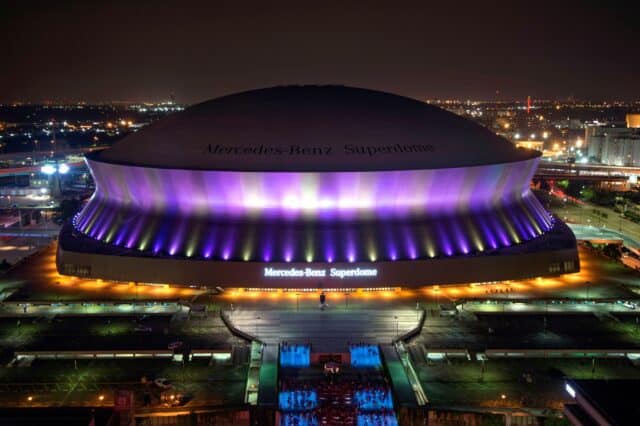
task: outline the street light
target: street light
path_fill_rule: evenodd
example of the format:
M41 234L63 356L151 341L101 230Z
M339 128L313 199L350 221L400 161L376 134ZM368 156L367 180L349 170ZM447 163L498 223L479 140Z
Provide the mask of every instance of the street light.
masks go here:
M41 172L47 175L52 175L56 173L56 172L60 174L67 174L70 170L70 169L69 165L65 163L62 163L58 165L56 164L46 164L41 167Z
M348 293L344 293L345 297L345 310L349 309L348 308L348 298L350 294L350 293L346 292Z
M42 166L40 171L51 178L50 185L54 186L57 179L58 188L61 193L62 191L62 185L61 176L67 174L70 170L70 166L65 163L47 163Z
M296 298L296 310L298 313L299 309L299 298L300 294L298 293L295 294Z

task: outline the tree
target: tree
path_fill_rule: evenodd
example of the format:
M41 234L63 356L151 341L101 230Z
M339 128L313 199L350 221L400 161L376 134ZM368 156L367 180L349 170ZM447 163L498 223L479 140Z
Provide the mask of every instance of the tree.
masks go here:
M613 259L618 260L621 258L621 254L622 254L618 245L614 244L607 244L607 245L603 247L602 252L607 256Z
M11 266L11 264L5 259L4 258L0 264L0 269L1 271L5 271L9 269Z
M81 206L80 200L74 198L72 199L65 199L61 202L60 207L60 214L62 221L66 221L72 218L79 210Z

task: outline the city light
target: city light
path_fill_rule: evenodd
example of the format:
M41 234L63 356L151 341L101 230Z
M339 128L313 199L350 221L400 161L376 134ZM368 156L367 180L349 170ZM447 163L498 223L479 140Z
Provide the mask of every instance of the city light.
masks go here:
M48 175L52 175L56 173L57 172L61 174L66 174L70 171L70 167L67 163L62 163L56 167L55 165L51 164L46 164L41 167L40 171L45 174Z
M65 174L69 172L70 168L67 164L63 163L58 166L58 172L61 174Z
M574 389L567 383L566 385L565 383L565 389L569 395L571 395L572 398L574 398L576 397L576 393Z
M41 172L45 174L50 175L54 174L56 172L56 168L52 165L51 164L47 164L41 167Z

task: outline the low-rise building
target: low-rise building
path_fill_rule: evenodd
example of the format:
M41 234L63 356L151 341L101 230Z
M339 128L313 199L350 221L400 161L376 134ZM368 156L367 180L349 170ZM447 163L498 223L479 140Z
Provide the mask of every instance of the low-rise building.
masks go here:
M617 126L588 126L585 130L585 139L589 157L594 161L609 165L624 166L640 166L640 128Z

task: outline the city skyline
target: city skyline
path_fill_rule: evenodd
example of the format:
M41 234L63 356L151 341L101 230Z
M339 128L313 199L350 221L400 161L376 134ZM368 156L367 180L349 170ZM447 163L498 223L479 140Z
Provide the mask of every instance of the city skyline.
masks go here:
M64 2L51 5L44 1L8 2L1 18L8 61L0 71L0 102L92 102L163 100L174 98L177 102L191 104L239 91L288 84L337 84L373 88L421 99L475 99L504 101L527 99L638 100L640 89L633 74L640 61L633 48L638 38L632 23L635 7L611 3L605 6L582 2L505 3L492 6L467 2L456 6L413 4L371 6L328 4L316 7L287 4L238 8L227 4L198 2L165 2L159 6L151 2Z

